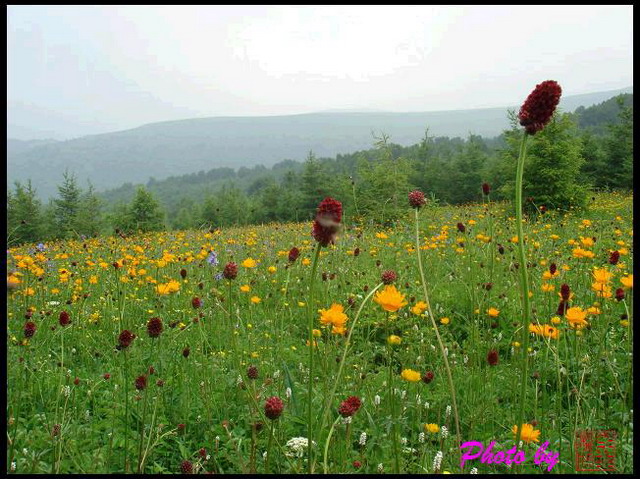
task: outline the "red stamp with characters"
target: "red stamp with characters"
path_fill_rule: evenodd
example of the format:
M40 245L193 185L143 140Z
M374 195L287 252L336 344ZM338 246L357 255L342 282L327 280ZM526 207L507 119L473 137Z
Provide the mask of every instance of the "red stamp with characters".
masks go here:
M580 430L575 432L575 471L615 471L616 447L617 432L614 430Z

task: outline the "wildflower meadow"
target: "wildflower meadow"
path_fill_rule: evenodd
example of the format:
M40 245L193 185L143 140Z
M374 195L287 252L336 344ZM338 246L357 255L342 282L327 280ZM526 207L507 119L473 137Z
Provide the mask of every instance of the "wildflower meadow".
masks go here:
M561 87L547 81L536 88L521 108L522 141L514 201L493 201L490 184L478 184L478 203L447 207L430 200L428 191L404 191L405 215L385 226L360 220L342 208L340 198L326 198L318 205L315 222L130 234L21 245L7 249L7 473L337 473L366 474L632 472L633 457L633 219L631 194L595 192L584 209L527 208L521 190L528 138L544 128L557 104ZM600 456L594 445L604 437L608 441Z

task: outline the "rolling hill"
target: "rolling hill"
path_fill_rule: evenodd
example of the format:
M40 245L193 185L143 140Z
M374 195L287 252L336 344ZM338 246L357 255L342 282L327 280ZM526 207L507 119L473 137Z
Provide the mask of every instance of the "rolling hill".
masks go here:
M506 111L514 106L502 108L405 113L385 112L327 112L282 116L248 117L219 117L152 123L128 130L83 137L65 141L42 140L22 141L9 139L7 143L8 183L31 179L43 200L55 194L65 168L75 173L83 187L89 179L98 191L116 187L125 182L145 182L151 177L158 179L220 167L248 167L260 164L270 166L285 159L302 160L311 149L317 156L326 157L371 147L373 142L372 132L386 132L393 142L402 145L416 144L428 128L431 136L465 137L471 133L493 138L509 126ZM631 87L625 89L564 97L560 107L567 111L596 104L621 93L633 92Z

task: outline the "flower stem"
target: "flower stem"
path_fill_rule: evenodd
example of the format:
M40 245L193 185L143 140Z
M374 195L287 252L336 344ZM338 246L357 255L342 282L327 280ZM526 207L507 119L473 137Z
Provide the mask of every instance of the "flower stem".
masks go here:
M520 444L524 414L528 368L529 322L529 314L530 310L529 299L529 287L527 271L527 266L524 243L524 235L522 223L522 218L523 176L528 134L524 131L523 134L517 166L516 182L515 187L516 217L518 241L518 248L519 268L521 275L521 288L523 299L522 351L522 367L520 401L520 406L518 415L516 441L516 447Z
M427 308L428 314L435 332L442 356L447 375L452 401L454 415L456 426L456 431L458 446L461 444L461 437L455 390L450 368L444 346L431 308L431 304L429 300L420 251L419 230L419 221L418 210L416 207L415 212L416 236L416 252L418 259L418 263L425 300L427 304Z
M308 328L309 346L309 367L308 390L308 466L308 473L313 474L313 446L312 435L313 429L312 424L313 414L312 399L314 378L313 377L313 344L314 340L313 335L314 307L314 282L316 274L319 255L320 255L321 244L318 241L312 265L312 270L309 282Z

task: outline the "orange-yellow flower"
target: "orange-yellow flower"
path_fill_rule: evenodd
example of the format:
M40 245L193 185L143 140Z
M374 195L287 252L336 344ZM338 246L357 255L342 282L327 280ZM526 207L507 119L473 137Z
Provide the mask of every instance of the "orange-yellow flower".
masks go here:
M500 312L498 309L492 307L487 310L487 314L491 317L495 317L494 318L498 316Z
M418 372L411 369L404 369L401 374L402 378L410 382L417 382L421 380L421 374Z
M540 430L535 430L533 426L527 423L522 425L521 440L526 443L535 442L539 442ZM517 439L518 430L516 425L512 426L512 431L516 438Z
M581 307L572 307L567 310L565 314L566 319L568 320L572 327L580 329L587 325L586 317L588 312L583 311Z
M257 262L253 259L251 258L247 258L244 262L243 260L242 266L248 268L253 268L257 266Z
M624 276L620 278L620 280L623 285L624 286L629 289L632 289L633 287L633 274L629 274L631 275Z
M251 296L251 301L253 304L257 304L261 302L261 298L257 296L253 296L252 298Z
M529 332L533 333L539 336L547 337L553 339L558 339L559 334L559 330L549 325L539 325L529 324Z
M378 303L385 311L394 312L406 305L405 296L398 291L394 285L386 285L384 290L377 292L373 300Z
M426 303L422 301L418 301L410 310L413 314L420 315L427 309L427 303Z
M594 269L593 274L595 282L600 283L605 283L603 284L609 283L610 280L613 276L613 274L608 271L604 268L599 268L601 269Z
M335 303L333 303L329 309L324 309L320 310L321 315L320 320L323 325L332 325L336 327L343 327L348 319L347 315L344 313L344 309L342 305Z

